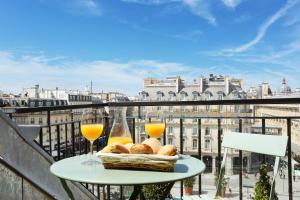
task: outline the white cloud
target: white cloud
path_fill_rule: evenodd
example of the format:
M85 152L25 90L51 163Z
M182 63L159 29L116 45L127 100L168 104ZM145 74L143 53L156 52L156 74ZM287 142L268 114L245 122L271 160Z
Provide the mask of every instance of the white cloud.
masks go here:
M224 4L225 5L228 7L233 8L233 9L241 3L241 0L222 0L222 1Z
M208 21L210 24L214 25L218 24L216 23L216 19L213 15L211 11L210 6L211 2L207 0L121 0L121 1L129 3L135 3L147 5L160 5L173 3L177 3L187 8L191 13L204 19Z
M210 8L210 2L206 0L182 0L183 5L187 6L193 14L194 14L207 20L210 24L215 25L216 25L216 19L213 15Z
M159 78L163 78L170 75L178 75L183 74L187 75L192 74L193 68L180 63L172 62L165 62L154 60L133 60L125 62L121 62L105 60L99 60L80 62L58 57L52 58L39 53L39 54L25 54L6 51L0 51L0 69L2 77L1 80L0 90L5 91L20 92L22 88L31 87L32 85L39 84L43 87L48 88L54 88L56 87L68 89L82 89L88 84L90 80L93 80L95 87L98 91L118 91L133 95L137 94L140 89L141 91L143 84L143 79L150 76Z
M297 0L288 0L288 2L282 7L273 15L269 18L260 26L256 36L254 39L248 42L247 43L235 48L225 49L223 52L226 54L230 55L247 51L249 49L254 46L262 40L265 35L271 25L286 14L288 10L294 6L297 2Z
M131 3L135 3L149 5L158 5L170 3L175 2L179 2L182 0L122 0L120 1Z

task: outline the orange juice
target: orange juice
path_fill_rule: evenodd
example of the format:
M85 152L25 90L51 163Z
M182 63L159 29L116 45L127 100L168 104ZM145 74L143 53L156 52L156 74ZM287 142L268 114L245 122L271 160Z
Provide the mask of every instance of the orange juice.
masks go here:
M145 124L145 132L151 137L155 138L159 138L163 133L165 129L165 124L163 123L148 123L150 124Z
M101 136L103 129L103 124L81 124L81 131L83 136L90 141L94 141Z
M108 144L112 144L116 142L118 142L122 144L133 143L133 141L131 137L110 137L108 141Z

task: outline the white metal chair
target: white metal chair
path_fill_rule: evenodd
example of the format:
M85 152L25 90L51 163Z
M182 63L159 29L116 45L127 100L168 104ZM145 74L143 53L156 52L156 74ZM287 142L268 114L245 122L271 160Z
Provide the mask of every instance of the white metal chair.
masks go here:
M285 156L286 152L288 136L265 135L259 134L242 133L234 132L225 132L223 138L222 147L224 147L224 153L218 180L217 187L216 198L221 188L221 180L223 179L225 172L225 166L228 149L234 149L262 154L271 155L276 157L274 166L273 179L271 185L271 190L269 200L273 199L272 198L273 192L275 184L275 179L278 173L280 158ZM202 194L198 199L202 200L213 199ZM191 196L182 198L188 200L188 199L192 200L196 199L196 196Z

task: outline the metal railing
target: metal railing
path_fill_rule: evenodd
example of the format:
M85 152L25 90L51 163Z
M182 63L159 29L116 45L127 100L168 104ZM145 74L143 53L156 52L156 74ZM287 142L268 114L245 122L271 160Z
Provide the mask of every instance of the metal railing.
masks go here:
M136 138L135 129L136 123L136 119L141 119L141 107L154 106L192 106L215 105L253 105L278 104L300 104L300 98L283 98L277 99L256 99L234 100L222 100L200 101L179 101L133 102L113 102L97 104L74 105L50 107L22 108L17 108L15 112L10 117L14 117L22 113L47 112L47 124L42 126L41 132L39 138L36 142L46 151L57 160L85 153L87 153L87 141L80 135L80 121L73 120L73 117L71 113L71 121L67 122L51 124L51 112L56 111L68 110L73 111L77 109L86 109L88 108L101 109L105 107L133 107L137 108L137 115L128 119L131 120L131 129L133 140L134 142ZM201 116L185 117L181 116L172 118L179 118L179 128L180 146L179 144L180 153L184 153L183 142L184 138L183 127L184 124L183 119L192 118L197 120L197 131L198 148L195 156L201 159L202 157L202 137L203 119L213 119L217 121L217 127L218 131L217 138L217 169L220 169L221 161L221 156L222 120L227 119L238 119L238 131L243 133L243 121L250 120L261 120L262 134L266 134L266 126L265 121L268 119L280 119L286 121L286 128L287 132L282 134L287 134L288 138L287 156L288 158L288 188L289 200L293 200L293 195L291 151L291 122L295 119L300 119L300 116L252 116L253 112L250 116L225 116L220 113L220 116ZM104 116L105 130L104 129L102 140L96 140L96 150L98 151L106 145L109 134L111 123L111 116ZM106 197L107 199L111 199L111 190L110 185L106 186L106 192L104 186L88 184L83 183L93 194L99 197L100 193L100 189L102 186L102 192ZM242 162L243 160L242 151L239 151L239 196L241 200L243 197L243 175ZM48 129L49 144L47 145L43 143L43 129ZM198 178L198 191L200 195L202 192L202 175L200 174ZM52 138L53 134L51 131L55 126L57 137L56 144L52 145ZM163 144L166 144L167 137L165 130L163 137ZM120 185L120 198L123 199L123 187ZM183 197L183 184L181 181L180 193ZM64 134L64 142L61 141L61 135ZM61 132L61 127L64 126L64 133ZM56 155L52 154L54 149L57 153ZM263 155L263 162L265 162L265 158ZM67 135L71 133L71 137ZM69 137L71 141L68 140Z

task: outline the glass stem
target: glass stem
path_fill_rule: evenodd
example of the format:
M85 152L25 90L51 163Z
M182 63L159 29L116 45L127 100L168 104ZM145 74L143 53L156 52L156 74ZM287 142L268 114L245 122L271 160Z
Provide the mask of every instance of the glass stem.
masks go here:
M90 141L90 153L92 155L90 155L92 159L93 151L93 142L95 141Z

